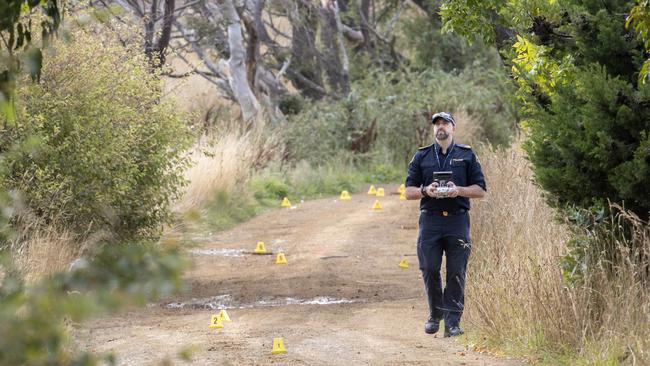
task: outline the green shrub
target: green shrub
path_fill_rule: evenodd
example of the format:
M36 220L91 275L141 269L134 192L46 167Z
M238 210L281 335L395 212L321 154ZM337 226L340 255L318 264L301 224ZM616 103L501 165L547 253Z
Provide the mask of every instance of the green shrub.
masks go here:
M460 71L470 67L474 67L478 64L486 65L494 69L501 67L497 50L480 42L474 42L470 44L464 37L452 32L441 32L442 23L438 15L431 14L427 17L421 17L407 18L404 22L404 31L407 37L403 37L408 49L412 52L413 65L419 69L424 69L433 67L447 72Z
M650 182L650 110L648 103L650 88L646 85L634 86L623 78L612 76L600 65L577 70L575 74L575 81L569 85L557 88L556 94L552 95L550 105L531 109L527 123L529 138L525 145L530 157L537 181L549 193L550 202L556 206L573 205L587 209L596 203L604 207L607 199L617 203L625 202L625 206L646 219L650 208L650 197L647 193Z
M288 183L292 188L291 192L292 196L303 199L303 198L322 197L330 195L338 195L342 190L346 190L350 192L355 192L365 179L363 172L350 164L339 161L333 160L328 162L323 162L321 166L316 166L304 161L297 165L288 175Z
M114 312L128 306L144 304L182 289L182 270L187 266L179 252L179 248L172 245L165 247L147 244L130 244L126 245L106 245L97 249L92 258L81 258L70 271L57 273L28 286L17 271L13 269L8 255L0 253L0 267L4 272L0 280L0 365L97 365L100 357L91 353L76 351L67 330L66 322L80 322L92 316ZM107 355L103 357L107 364L114 364L114 357Z
M395 166L384 164L378 164L370 167L370 173L369 182L388 183L399 182L405 180L406 171L401 169L396 168Z
M254 197L259 200L269 199L274 200L282 199L288 195L290 190L289 186L280 177L271 175L257 176L252 180L251 185L254 193Z
M303 160L318 165L324 161L345 159L365 163L372 161L388 164L403 166L409 162L416 148L432 142L429 118L431 112L443 110L466 112L471 120L481 126L471 126L481 135L472 137L478 140L487 140L495 144L507 144L514 130L514 117L510 105L510 86L504 76L497 72L470 69L457 75L431 70L415 73L372 73L364 79L355 82L349 96L341 100L316 103L307 106L298 114L290 118L286 134L287 149L290 153L288 159L294 163Z
M19 121L0 133L0 152L9 153L3 162L9 174L0 177L0 185L7 190L18 190L29 208L42 217L53 218L79 233L107 229L123 238L158 235L162 224L170 218L170 203L176 196L183 183L182 170L186 163L184 153L192 138L173 102L163 98L161 79L147 68L146 60L137 49L126 48L116 42L77 30L71 43L56 43L56 52L47 58L43 68L43 75L39 84L27 84L18 91ZM5 151L9 146L21 146L13 151Z

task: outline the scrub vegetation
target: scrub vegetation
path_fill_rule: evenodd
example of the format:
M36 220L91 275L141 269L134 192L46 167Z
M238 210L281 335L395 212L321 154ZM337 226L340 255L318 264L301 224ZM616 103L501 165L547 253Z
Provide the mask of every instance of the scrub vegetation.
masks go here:
M284 196L294 202L338 195L343 189L357 194L366 184L401 183L415 148L432 143L431 114L445 109L458 121L457 141L475 146L488 182L488 196L472 206L473 249L467 283L469 337L465 340L476 348L522 357L540 364L650 364L650 230L648 224L649 149L648 56L648 1L392 1L340 0L336 2L252 1L239 8L233 0L177 1L115 1L9 0L0 5L0 350L0 364L92 364L112 357L77 350L69 331L86 319L159 299L183 288L185 234L222 230L278 206ZM201 87L206 104L195 100ZM175 99L192 100L181 106Z

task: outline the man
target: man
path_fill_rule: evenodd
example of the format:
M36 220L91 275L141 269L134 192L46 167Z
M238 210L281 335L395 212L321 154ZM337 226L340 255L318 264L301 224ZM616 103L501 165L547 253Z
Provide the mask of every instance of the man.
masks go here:
M441 112L432 116L435 139L435 143L419 149L409 164L405 196L409 199L421 199L420 203L419 234L417 244L417 254L428 300L430 314L425 324L425 332L431 334L438 333L440 320L444 318L445 324L444 336L448 337L461 335L460 321L464 306L464 292L466 268L471 249L469 211L470 207L469 198L482 198L486 191L486 183L478 160L470 146L456 143L453 138L456 128L454 119L449 113ZM434 181L434 172L452 171L451 180L445 184L446 189L441 189L439 182ZM440 272L443 252L446 256L446 283L443 291Z

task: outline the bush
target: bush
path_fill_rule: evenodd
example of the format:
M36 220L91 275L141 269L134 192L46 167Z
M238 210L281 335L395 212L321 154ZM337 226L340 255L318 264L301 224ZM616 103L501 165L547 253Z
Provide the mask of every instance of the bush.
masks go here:
M92 316L115 312L133 305L141 305L182 289L182 272L187 264L180 255L179 248L174 245L129 244L120 246L108 245L98 248L91 258L81 258L70 271L60 272L28 286L18 272L13 269L9 256L0 253L0 270L4 271L0 279L0 365L97 365L101 359L107 364L114 364L114 357L107 355L103 357L86 352L76 350L67 329L70 322L80 322Z
M318 164L328 159L336 160L351 155L353 160L364 162L372 161L403 166L408 163L417 147L429 144L434 140L430 130L429 113L442 110L462 112L481 127L471 126L480 133L475 140L488 140L495 144L507 144L514 130L514 119L507 96L509 87L504 77L496 72L477 71L469 70L456 76L440 71L427 70L423 72L400 74L373 73L366 78L355 82L351 94L343 100L327 103L318 103L308 106L300 113L291 118L287 130L287 151L291 152L289 159L294 162L305 160Z
M56 42L56 52L46 58L40 84L27 84L18 91L19 121L1 134L0 152L8 153L4 161L8 174L0 177L0 185L6 189L19 191L28 207L39 216L56 220L80 233L106 229L124 238L158 235L162 224L170 219L170 203L176 196L183 182L182 170L186 164L184 154L191 136L173 102L164 98L160 77L148 69L146 60L137 49L126 48L112 40L77 30L71 43ZM9 152L7 146L21 146Z
M486 45L481 42L469 42L461 36L452 32L441 32L442 25L439 15L435 13L425 17L406 18L404 24L405 42L409 50L412 50L413 66L419 69L434 68L450 72L461 71L467 68L474 67L478 64L485 65L493 69L501 68L501 62L495 48Z
M650 210L650 197L647 193L647 188L650 183L650 124L650 109L647 105L650 88L646 86L635 87L624 79L610 76L600 65L579 70L576 74L576 83L558 89L549 106L537 110L528 121L530 138L525 145L533 164L537 181L550 193L551 203L559 207L567 204L589 209L595 203L604 206L607 199L620 203L624 201L626 206L645 218Z

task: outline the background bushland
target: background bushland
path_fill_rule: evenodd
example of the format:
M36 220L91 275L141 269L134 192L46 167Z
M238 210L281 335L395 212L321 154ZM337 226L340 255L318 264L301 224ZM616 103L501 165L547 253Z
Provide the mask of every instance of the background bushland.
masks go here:
M5 190L18 192L24 210L48 225L55 225L82 236L102 231L127 240L142 237L155 237L161 233L161 225L171 220L171 206L183 183L183 171L187 163L185 152L191 141L191 134L182 114L171 99L164 98L160 77L149 69L145 59L137 50L126 48L114 40L79 29L72 33L71 42L56 42L55 50L46 58L40 83L22 83L17 92L17 121L1 131L0 152L5 153L2 163L6 173L0 177L0 186Z

